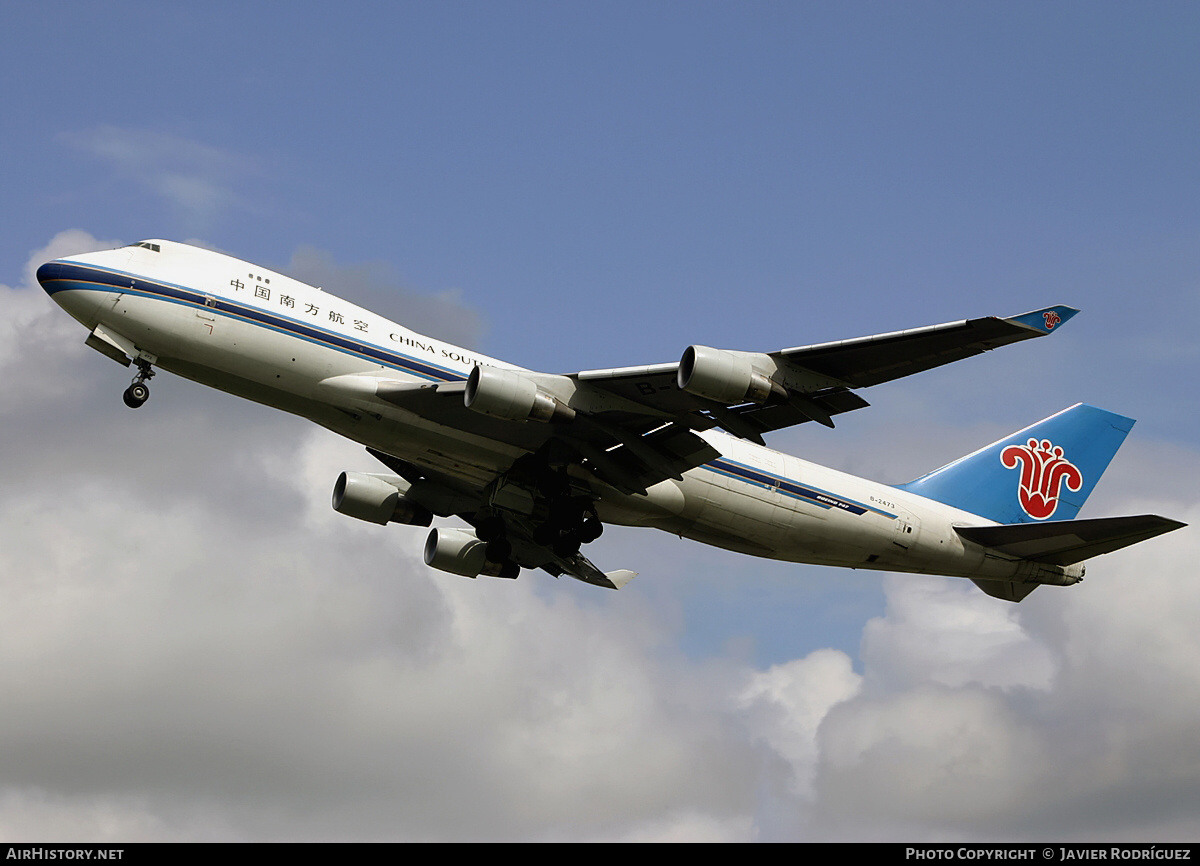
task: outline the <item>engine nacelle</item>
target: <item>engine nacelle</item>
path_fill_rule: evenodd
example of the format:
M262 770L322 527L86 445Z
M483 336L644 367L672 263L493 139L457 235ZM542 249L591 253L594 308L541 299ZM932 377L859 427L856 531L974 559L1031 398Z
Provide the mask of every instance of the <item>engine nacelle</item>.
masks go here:
M388 480L391 476L385 476L342 472L338 478L333 491L332 504L335 511L361 520L382 524L392 522L429 527L433 516L429 510L405 497L400 488L407 488L407 482L399 478L394 479L396 483Z
M506 420L519 421L533 420L543 422L572 420L576 413L557 399L541 390L535 382L517 371L488 367L476 366L469 376L464 394L465 406L481 413Z
M751 355L720 350L694 344L685 350L678 367L677 384L680 389L692 394L727 405L743 403L763 403L775 392L787 395L780 386L754 368Z
M488 560L486 554L487 544L470 531L451 528L434 528L428 535L424 549L424 561L428 566L457 575L474 578L481 574L510 578L518 577L520 569L514 562L496 563Z

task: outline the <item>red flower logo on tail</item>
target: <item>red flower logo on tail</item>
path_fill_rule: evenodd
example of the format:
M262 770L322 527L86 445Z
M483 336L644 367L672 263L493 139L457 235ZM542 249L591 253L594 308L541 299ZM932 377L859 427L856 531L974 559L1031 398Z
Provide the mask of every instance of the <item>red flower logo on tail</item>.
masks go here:
M1023 509L1031 518L1044 521L1054 514L1058 505L1060 492L1063 484L1071 491L1080 491L1083 481L1082 474L1076 466L1064 458L1064 450L1045 439L1040 441L1030 438L1026 445L1014 445L1004 448L999 457L1006 468L1012 469L1021 464L1020 482L1017 496Z

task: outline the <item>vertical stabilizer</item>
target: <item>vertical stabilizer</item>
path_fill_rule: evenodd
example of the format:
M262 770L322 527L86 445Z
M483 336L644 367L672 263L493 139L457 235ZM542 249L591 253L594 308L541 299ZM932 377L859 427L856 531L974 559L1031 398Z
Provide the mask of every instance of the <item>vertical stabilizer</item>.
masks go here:
M1080 403L904 485L900 488L1004 524L1074 519L1135 422L1129 418L1084 404Z

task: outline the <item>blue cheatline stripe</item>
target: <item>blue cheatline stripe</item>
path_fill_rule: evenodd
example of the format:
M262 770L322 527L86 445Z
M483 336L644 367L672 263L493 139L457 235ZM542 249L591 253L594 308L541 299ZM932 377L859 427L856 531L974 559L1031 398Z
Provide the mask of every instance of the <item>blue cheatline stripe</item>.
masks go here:
M783 477L724 458L720 458L702 466L707 470L737 480L776 490L786 495L826 509L834 508L858 515L873 512L893 520L897 515L882 509L844 498L823 490L802 485Z
M393 351L250 306L229 301L224 297L158 281L153 281L121 271L56 261L41 268L45 273L43 284L48 294L69 290L96 291L112 291L204 309L336 350L438 382L462 381L466 378L463 374ZM46 283L62 283L51 289ZM210 297L215 305L205 303Z

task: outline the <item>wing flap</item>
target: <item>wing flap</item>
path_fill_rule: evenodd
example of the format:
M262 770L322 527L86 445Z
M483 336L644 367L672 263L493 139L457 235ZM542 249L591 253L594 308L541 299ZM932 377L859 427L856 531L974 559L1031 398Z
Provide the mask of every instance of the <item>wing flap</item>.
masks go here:
M977 587L990 596L1017 604L1035 590L1040 584L1032 582L1024 582L971 579Z
M741 420L752 426L757 433L761 434L815 420L827 426L833 426L830 417L871 405L859 395L845 388L836 388L804 398L794 399L785 404L765 405L747 405L730 410Z
M605 573L600 571L597 567L581 554L576 554L572 557L558 560L562 572L580 581L593 585L611 589L621 589L637 576L637 572L621 569Z

